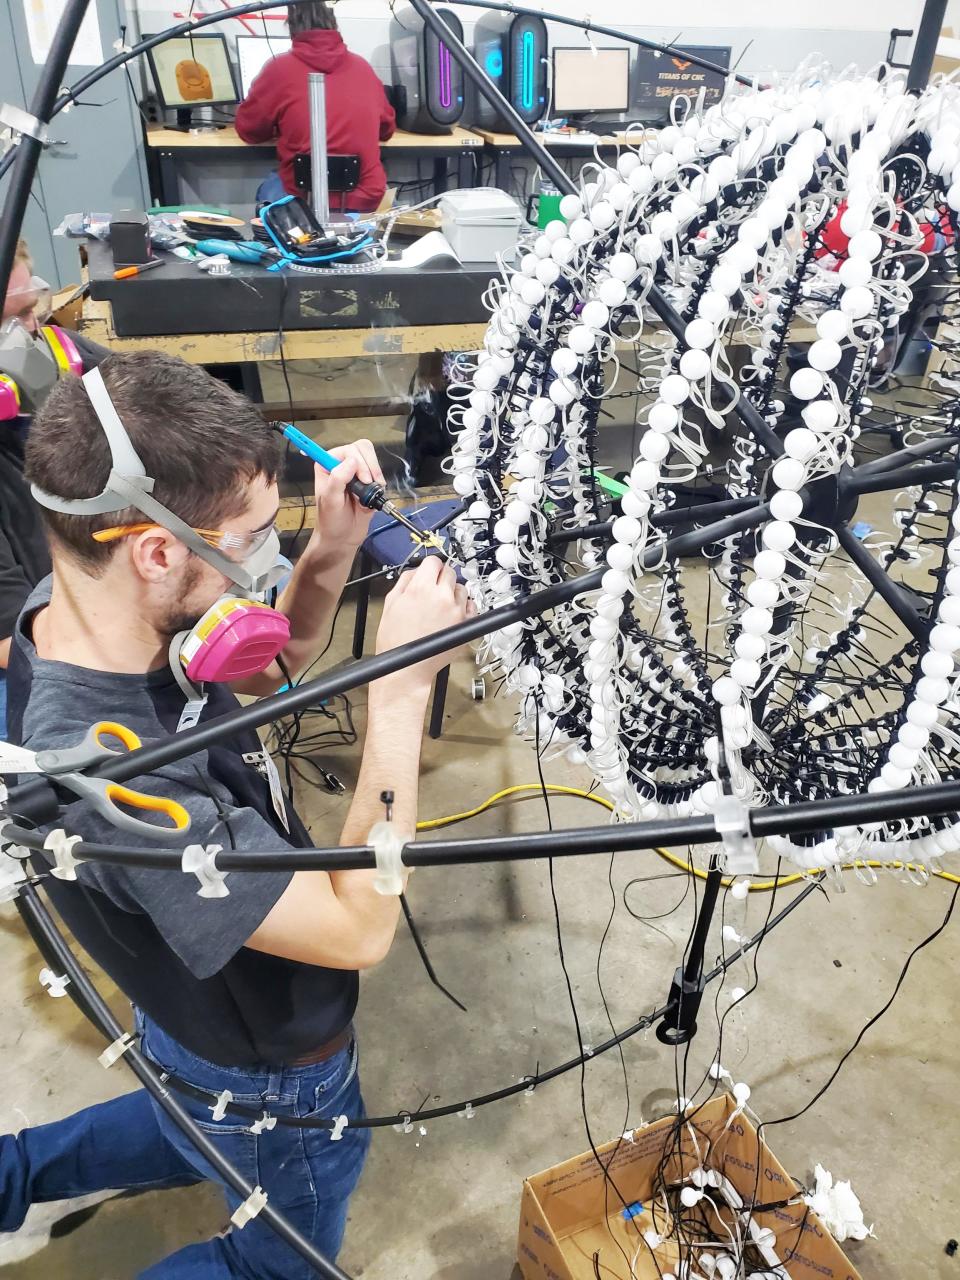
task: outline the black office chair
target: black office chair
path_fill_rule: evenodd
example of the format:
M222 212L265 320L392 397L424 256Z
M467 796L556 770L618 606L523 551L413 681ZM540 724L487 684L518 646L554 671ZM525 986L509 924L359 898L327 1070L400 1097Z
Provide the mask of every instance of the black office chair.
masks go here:
M331 198L331 208L333 208L335 195L340 195L340 212L345 212L345 197L359 185L360 175L360 156L353 154L328 155L327 162L328 186ZM293 170L294 182L298 189L309 196L312 189L312 163L310 153L297 153L293 159Z

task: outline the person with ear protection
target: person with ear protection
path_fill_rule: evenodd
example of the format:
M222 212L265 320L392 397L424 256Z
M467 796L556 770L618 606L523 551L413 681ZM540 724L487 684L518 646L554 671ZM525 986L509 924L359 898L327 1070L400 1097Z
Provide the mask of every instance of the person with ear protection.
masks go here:
M264 694L304 669L324 645L353 559L371 516L345 488L352 478L383 482L370 442L347 445L334 472L317 471L317 525L279 601L269 598L279 549L275 526L282 441L245 399L198 369L158 353L110 356L96 371L54 387L33 425L26 468L49 532L54 574L34 591L16 627L9 677L11 739L32 749L74 746L97 720L117 720L148 741L176 732L190 703L189 721L213 719L236 706L235 690ZM227 896L199 896L196 875L81 862L76 883L48 878L44 886L74 937L132 1000L143 1053L198 1092L177 1097L219 1147L324 1254L336 1257L370 1132L348 1126L336 1142L327 1131L279 1126L256 1133L235 1116L213 1114L224 1091L275 1114L362 1116L353 1029L359 972L386 957L398 918L399 899L376 892L372 871L229 874ZM164 1188L217 1177L142 1090L0 1140L0 1232L16 1231L32 1204L124 1188ZM180 802L192 818L189 833L161 835L161 843L273 850L314 844L283 796L256 734L242 732L129 785ZM393 791L396 830L414 833L423 722L434 676L449 653L370 684L364 753L341 841L361 844L383 816L382 791ZM314 1271L256 1218L244 1227L183 1248L140 1273L149 1279L298 1280ZM402 576L385 601L377 648L392 648L460 621L469 613L465 591L446 564L433 557ZM84 800L68 806L62 825L92 841L148 845L157 841L118 831Z

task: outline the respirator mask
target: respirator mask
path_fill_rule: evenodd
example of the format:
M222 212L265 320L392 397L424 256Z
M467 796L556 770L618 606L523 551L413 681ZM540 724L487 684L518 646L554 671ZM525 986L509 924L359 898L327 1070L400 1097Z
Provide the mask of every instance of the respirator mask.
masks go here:
M265 598L285 571L275 527L250 535L194 529L153 497L154 479L149 476L121 421L98 369L93 369L81 379L110 445L111 470L102 493L87 499L65 499L31 486L34 497L43 507L66 514L93 515L135 508L154 524L165 529L234 584L234 589L223 594L190 630L175 635L170 645L170 665L189 702L178 729L196 721L206 700L202 688L208 682L232 682L264 672L277 657L291 638L288 618L268 604ZM104 541L118 531L106 531Z
M0 331L0 421L8 421L22 414L31 414L37 411L61 375L65 373L79 376L82 372L82 361L74 343L64 331L55 325L44 325L34 335L16 318L5 321Z

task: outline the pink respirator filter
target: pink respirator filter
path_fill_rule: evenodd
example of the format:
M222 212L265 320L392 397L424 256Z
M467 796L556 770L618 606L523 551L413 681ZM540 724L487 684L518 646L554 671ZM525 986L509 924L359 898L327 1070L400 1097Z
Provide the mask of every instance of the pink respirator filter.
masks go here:
M273 662L290 640L290 624L286 616L263 603L230 597L217 602L203 617L184 642L179 656L189 680L194 683L233 681L261 673Z

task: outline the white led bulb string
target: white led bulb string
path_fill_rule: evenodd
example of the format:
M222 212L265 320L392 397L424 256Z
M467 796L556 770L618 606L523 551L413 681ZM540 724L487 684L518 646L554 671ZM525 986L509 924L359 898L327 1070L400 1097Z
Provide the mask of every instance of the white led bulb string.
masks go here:
M483 653L521 696L521 726L588 762L623 816L696 813L712 803L718 751L711 730L720 722L736 779L761 800L781 787L775 777L756 780L736 757L764 733L751 719L751 695L772 686L796 653L791 621L768 640L774 610L802 611L832 544L808 542L800 490L850 461L866 373L876 360L885 328L911 300L906 258L916 240L916 220L899 208L889 166L918 120L936 120L937 169L960 206L960 131L924 98L917 105L891 76L882 83L850 80L743 94L640 140L611 167L591 166L579 195L564 197L563 217L522 245L517 270L490 294L494 313L475 376L450 416L459 436L453 462L455 487L471 504L456 526L471 592L484 609L561 578L574 547L549 542L553 529L586 525L599 518L591 472L604 369L617 366L615 344L624 324L633 325L655 274L688 321L684 337L667 356L611 540L580 544L581 563L606 565L601 589L593 598L557 608L550 623L518 623L490 639ZM734 395L712 395L711 383L732 385L726 347L732 323L731 298L742 299L739 333L758 340L757 351L740 387L776 429L785 410L776 388L791 311L816 309L817 337L789 388L804 399L803 426L786 433L786 452L766 480L763 496L774 505L750 571L744 564L745 535L725 540L718 575L729 584L727 654L701 655L685 621L677 573L637 568L666 536L649 521L671 501L665 486L689 476L707 454L697 421L730 422ZM844 199L851 254L830 282L834 296L827 308L811 300L826 278L811 258L809 239ZM756 443L735 434L730 494L756 494L762 453ZM879 766L881 784L928 763L909 754L918 735L908 731ZM632 606L658 590L673 613L651 636L640 628ZM836 730L838 778L853 776L842 749L850 730ZM843 359L854 362L856 376L834 381ZM918 702L944 689L918 680ZM823 699L817 692L807 702L810 714L821 714ZM958 637L938 631L939 645Z

